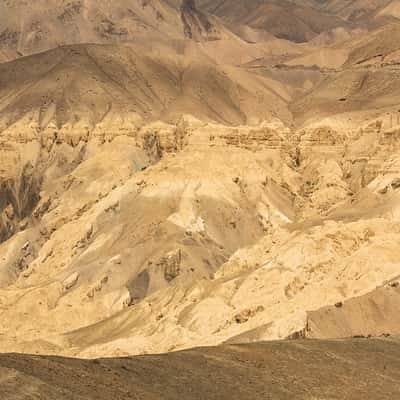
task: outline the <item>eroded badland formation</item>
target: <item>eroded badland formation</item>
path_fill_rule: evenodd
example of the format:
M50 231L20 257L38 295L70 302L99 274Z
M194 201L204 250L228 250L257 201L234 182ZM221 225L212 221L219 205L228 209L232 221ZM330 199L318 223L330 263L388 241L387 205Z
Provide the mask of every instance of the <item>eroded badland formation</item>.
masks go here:
M104 0L44 1L3 0L0 4L0 293L0 350L74 356L84 358L159 353L205 345L231 344L290 338L333 338L400 334L400 23L400 1L377 0L373 1L252 1Z

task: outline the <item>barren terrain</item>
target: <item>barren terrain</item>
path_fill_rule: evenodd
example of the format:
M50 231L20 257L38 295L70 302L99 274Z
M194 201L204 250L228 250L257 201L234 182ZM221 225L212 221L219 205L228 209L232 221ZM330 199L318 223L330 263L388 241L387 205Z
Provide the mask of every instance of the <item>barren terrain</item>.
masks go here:
M400 8L396 1L334 1L153 1L39 1L30 7L25 1L9 1L0 4L0 184L0 351L87 358L131 356L226 344L247 344L266 340L388 337L400 334L400 107ZM397 348L396 341L367 341L361 352L376 345ZM5 356L6 363L45 360ZM331 346L313 340L304 346ZM388 396L397 388L388 385L383 393ZM237 347L223 347L221 352L239 351Z
M381 400L397 398L400 391L400 358L398 341L389 340L367 340L360 339L349 341L309 341L266 343L237 346L227 345L216 348L204 348L163 355L91 360L64 359L60 357L53 357L7 354L0 356L0 396L11 400L24 399L108 399L112 398L153 400L160 399L264 399L288 400L294 398L303 400L316 399L348 399Z

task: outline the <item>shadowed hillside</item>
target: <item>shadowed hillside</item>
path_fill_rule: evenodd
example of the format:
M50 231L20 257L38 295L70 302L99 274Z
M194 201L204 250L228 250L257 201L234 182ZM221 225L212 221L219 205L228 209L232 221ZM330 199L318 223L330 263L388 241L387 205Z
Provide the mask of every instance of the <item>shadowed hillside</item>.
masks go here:
M278 400L326 398L337 399L383 400L396 398L400 392L400 348L398 342L385 340L319 341L281 342L240 346L226 346L198 349L166 355L84 361L75 359L8 354L0 356L0 395L10 400L23 398L38 399L106 399L115 398L127 400L186 399L232 399L236 400L257 399L274 399Z

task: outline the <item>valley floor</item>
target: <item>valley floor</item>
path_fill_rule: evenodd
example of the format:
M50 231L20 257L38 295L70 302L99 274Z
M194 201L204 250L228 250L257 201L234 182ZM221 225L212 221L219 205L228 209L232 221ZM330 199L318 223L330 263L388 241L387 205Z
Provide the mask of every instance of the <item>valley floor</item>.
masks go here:
M249 345L227 345L211 348L201 348L161 355L85 360L43 356L8 354L0 355L0 398L9 400L30 399L62 400L67 399L131 399L135 400L178 399L305 399L363 399L396 399L400 397L400 345L396 338L380 339L361 339L321 341L310 340L257 343Z

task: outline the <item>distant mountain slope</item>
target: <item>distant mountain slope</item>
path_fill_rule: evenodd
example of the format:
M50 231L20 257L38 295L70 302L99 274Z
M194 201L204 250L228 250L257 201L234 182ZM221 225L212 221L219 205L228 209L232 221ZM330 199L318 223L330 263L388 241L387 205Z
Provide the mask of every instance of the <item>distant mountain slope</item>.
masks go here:
M398 2L391 0L310 0L313 6L323 11L337 15L349 21L356 22L365 22L373 19L375 15L392 3Z
M199 118L232 124L246 123L252 118L265 119L273 113L287 119L290 115L285 109L289 98L284 86L273 81L237 68L220 66L198 51L194 54L190 44L185 48L185 43L179 52L169 45L162 45L160 41L156 48L146 48L139 46L84 45L60 48L0 65L0 126L3 130L29 114L43 128L50 124L60 127L66 124L85 123L91 128L112 114L135 116L136 121L157 119L176 120L183 114L190 114Z
M341 26L346 26L346 22L335 15L327 14L314 8L296 4L287 0L282 1L272 0L256 0L251 2L242 0L201 0L198 5L211 13L219 16L233 25L247 25L253 28L266 31L271 33L279 38L287 39L296 42L304 42L310 40L324 31L332 29Z
M357 40L352 41L349 47L350 48L350 52L347 65L369 65L392 64L400 61L400 22L388 24L381 28L374 31L369 34L364 36Z
M181 39L185 37L198 41L203 40L214 40L220 38L224 29L220 24L197 9L194 0L179 0L175 1L159 0L116 0L111 2L104 0L74 0L70 1L62 0L37 0L28 7L24 0L9 0L0 2L0 54L10 59L23 55L28 55L50 49L61 45L91 43L116 43L141 40L152 42L162 39Z
M74 0L70 1L62 0L38 0L28 7L24 0L7 0L0 3L0 47L11 59L16 55L26 55L67 44L117 42L135 39L137 36L150 35L166 35L172 37L180 37L183 31L181 19L178 11L163 1L158 0L140 1L118 0L111 2L103 0Z
M400 18L400 4L399 0L315 0L286 0L282 1L272 0L256 0L251 2L240 0L198 0L199 6L211 13L217 15L233 25L245 25L271 33L278 37L297 42L303 42L308 41L323 33L339 28L343 28L347 31L360 28L373 29Z
M388 112L397 112L398 102L400 95L400 23L390 24L343 44L342 48L330 49L332 56L336 56L344 51L345 57L341 60L342 65L337 72L326 76L325 80L316 85L310 93L292 104L291 108L297 118L304 121L310 117L319 118L336 114L344 114L350 112L357 112L367 114L371 117ZM312 64L312 58L317 62L318 53L309 57L309 60L303 59L296 62L307 61Z

